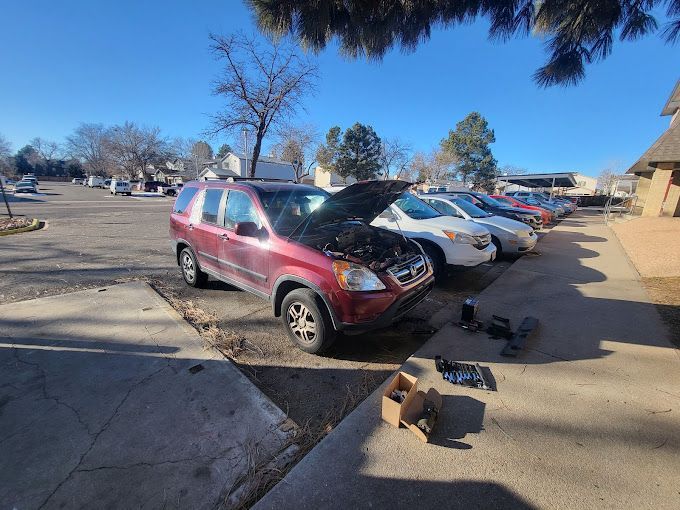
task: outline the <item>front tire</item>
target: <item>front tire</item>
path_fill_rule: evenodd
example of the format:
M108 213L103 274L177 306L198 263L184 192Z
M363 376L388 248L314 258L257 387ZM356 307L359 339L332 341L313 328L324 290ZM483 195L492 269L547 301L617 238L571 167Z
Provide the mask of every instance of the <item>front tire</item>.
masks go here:
M432 262L434 277L435 275L435 280L440 279L444 276L445 272L446 263L444 258L438 248L430 244L422 244L423 249Z
M281 309L281 316L288 335L295 345L305 352L312 354L320 353L329 348L334 341L337 334L334 328L328 311L324 305L319 303L319 299L316 293L310 289L294 289L283 298Z
M184 248L180 254L180 265L182 272L183 279L189 286L197 288L203 287L207 281L208 275L200 270L195 256L193 252L190 248Z
M498 258L503 254L503 250L502 245L500 241L496 236L492 235L491 238L492 242L496 247L497 252L496 254L496 258Z

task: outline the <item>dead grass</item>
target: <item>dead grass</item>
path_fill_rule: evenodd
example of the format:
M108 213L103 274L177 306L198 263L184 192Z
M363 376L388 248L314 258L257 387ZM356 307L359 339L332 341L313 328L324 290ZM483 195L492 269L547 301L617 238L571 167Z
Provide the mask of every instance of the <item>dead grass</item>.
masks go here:
M12 230L16 229L30 226L34 220L32 218L18 217L11 218L0 218L0 231Z
M239 355L246 350L257 351L256 347L249 344L244 336L232 331L225 330L219 327L217 314L205 311L190 300L184 300L180 298L171 290L160 281L152 280L146 280L181 316L195 328L206 343L206 348L213 348L229 359L237 360Z
M286 476L289 471L327 435L339 424L341 420L369 395L373 392L380 383L370 371L364 371L360 383L353 387L347 384L345 396L327 412L320 425L312 427L309 421L300 427L287 443L283 446L275 458L278 462L274 462L270 459L261 460L256 447L250 447L246 449L246 453L248 465L247 473L235 482L225 497L223 504L224 508L239 510L250 508L280 481Z

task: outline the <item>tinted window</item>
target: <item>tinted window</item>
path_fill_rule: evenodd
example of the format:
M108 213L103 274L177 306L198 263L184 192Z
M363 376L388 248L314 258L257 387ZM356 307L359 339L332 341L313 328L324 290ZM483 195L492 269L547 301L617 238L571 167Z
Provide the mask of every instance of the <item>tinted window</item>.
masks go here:
M194 196L197 192L199 188L192 187L184 188L177 198L174 205L173 212L179 214L183 214Z
M217 223L218 212L221 198L223 193L223 189L208 189L206 191L202 211L201 221L209 223Z
M457 217L461 217L460 213L453 207L449 204L443 201L439 200L428 199L424 199L424 201L436 209L436 210L445 215Z
M263 192L259 193L263 206L272 226L276 232L282 235L290 235L303 219L320 206L330 195L324 191L316 189L303 188L298 190L283 190Z
M412 194L408 192L404 192L399 199L395 201L395 205L410 217L417 220L426 219L442 216L436 210L416 197Z
M475 205L465 200L458 198L454 199L453 198L453 202L470 216L473 218L480 218L492 216L492 214L486 212Z
M260 228L261 222L256 209L250 197L244 192L236 190L230 190L227 199L227 203L224 221L224 226L231 229L235 227L236 223L251 222L255 223Z

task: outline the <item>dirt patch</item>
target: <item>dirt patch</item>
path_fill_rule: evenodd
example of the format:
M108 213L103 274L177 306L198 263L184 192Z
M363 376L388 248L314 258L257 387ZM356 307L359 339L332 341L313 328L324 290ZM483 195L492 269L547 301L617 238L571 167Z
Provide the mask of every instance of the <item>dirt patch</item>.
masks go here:
M646 278L661 277L680 277L680 218L652 217L641 217L622 223L612 225L612 229L617 236L629 257L642 277Z
M0 232L22 228L27 227L31 225L34 219L22 217L15 217L13 218L0 218Z
M672 340L676 346L680 347L680 277L671 277L669 278L642 278L643 283L652 300L656 306L662 319L668 327Z

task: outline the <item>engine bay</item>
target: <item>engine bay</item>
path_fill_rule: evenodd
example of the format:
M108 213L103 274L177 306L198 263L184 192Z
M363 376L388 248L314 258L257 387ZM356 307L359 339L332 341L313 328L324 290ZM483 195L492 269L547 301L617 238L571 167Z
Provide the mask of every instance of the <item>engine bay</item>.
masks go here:
M382 271L394 265L405 261L419 253L417 245L399 235L376 227L372 227L356 221L350 221L341 223L325 225L316 229L313 233L307 233L299 242L318 249L332 257L364 265L374 271Z

